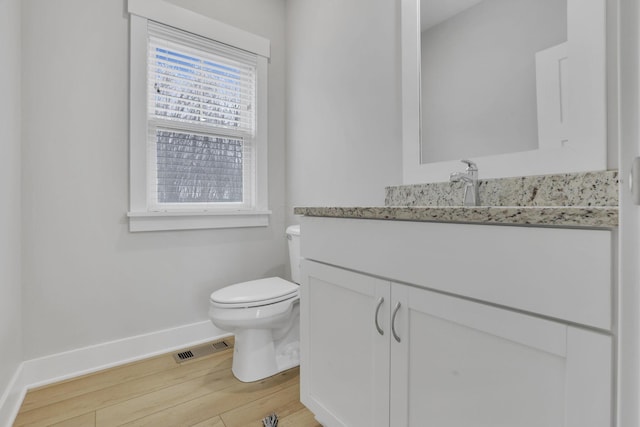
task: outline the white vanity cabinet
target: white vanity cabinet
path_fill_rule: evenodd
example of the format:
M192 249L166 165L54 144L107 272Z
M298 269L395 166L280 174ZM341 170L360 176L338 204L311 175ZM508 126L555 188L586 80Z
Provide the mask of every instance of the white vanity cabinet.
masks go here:
M301 399L324 426L551 427L612 427L613 368L611 319L611 264L590 261L590 254L611 256L611 231L546 229L332 219L304 217L302 223L303 283L301 291ZM585 321L605 324L582 326L570 317L582 315L582 311L563 306L563 290L547 295L548 305L534 293L546 291L549 284L530 289L529 300L536 301L528 310L506 306L491 299L491 290L500 289L512 273L495 256L505 255L501 251L518 254L507 261L519 263L518 268L528 268L532 256L544 264L552 286L562 286L568 272L557 270L583 263L590 280L579 273L582 289L603 299L590 307L594 315ZM443 227L450 244L470 227L480 227L491 239L489 250L475 253L475 258L494 267L492 277L485 274L492 269L466 271L476 288L489 288L476 293L485 296L484 300L450 291L446 283L434 284L433 280L447 279L443 272L450 267L440 260L447 256L429 256L430 251L455 247L437 243ZM533 248L523 239L529 231L540 239L540 230L560 232L559 247L546 248L533 236ZM468 250L481 243L483 233L466 236ZM424 261L406 272L406 258L415 259L416 250ZM448 255L464 271L464 257L453 251ZM513 239L520 240L520 248L498 249ZM557 249L564 253L564 263L553 262ZM454 290L459 272L450 272ZM589 297L576 296L575 301L589 301ZM566 245L579 245L567 253ZM556 317L548 315L548 311L558 310ZM433 240L424 242L425 231Z
M391 426L488 427L611 426L611 337L606 335L531 316L403 285L392 284L392 304L402 303L395 324L401 342L391 341Z
M390 283L379 279L338 268L331 267L305 260L303 266L304 284L301 289L301 308L306 314L301 320L301 353L306 356L301 364L301 394L303 403L315 414L319 422L326 426L361 426L380 427L389 425L389 389L390 383L389 316L381 310L388 312L390 296ZM375 324L375 312L378 311L379 327L387 333L380 335Z

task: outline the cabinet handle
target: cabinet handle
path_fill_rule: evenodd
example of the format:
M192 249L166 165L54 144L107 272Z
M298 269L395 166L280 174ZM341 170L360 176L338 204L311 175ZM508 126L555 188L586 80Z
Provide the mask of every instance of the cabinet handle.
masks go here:
M380 309L384 301L384 297L380 297L378 301L377 307L376 307L374 320L375 322L375 326L377 330L380 335L384 335L384 332L380 326L378 322L378 317Z
M395 322L397 314L401 306L401 302L398 302L395 307L392 316L392 320L391 327L393 336L398 343L400 343L401 339L397 333L395 329Z

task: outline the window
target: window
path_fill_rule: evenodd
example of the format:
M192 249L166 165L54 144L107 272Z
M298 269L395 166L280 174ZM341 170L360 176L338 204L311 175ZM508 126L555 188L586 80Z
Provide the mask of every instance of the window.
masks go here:
M131 26L131 89L130 184L131 188L130 231L139 231L194 228L209 228L269 225L266 195L266 72L269 43L264 39L167 3L130 0Z

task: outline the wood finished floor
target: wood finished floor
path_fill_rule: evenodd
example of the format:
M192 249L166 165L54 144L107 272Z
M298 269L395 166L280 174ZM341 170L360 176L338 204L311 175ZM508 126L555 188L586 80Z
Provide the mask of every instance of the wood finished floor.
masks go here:
M231 374L233 348L178 364L170 353L31 390L26 395L13 426L97 427L128 426L180 427L185 426L210 427L262 426L262 419L275 411L279 418L278 427L319 427L312 414L299 402L299 369L295 368L261 381L252 383L241 383Z

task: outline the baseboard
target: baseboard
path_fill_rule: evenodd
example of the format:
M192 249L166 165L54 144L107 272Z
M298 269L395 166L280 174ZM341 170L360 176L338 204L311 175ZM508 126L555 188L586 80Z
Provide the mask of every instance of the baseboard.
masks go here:
M13 423L24 397L26 390L24 387L18 387L24 366L24 362L17 366L17 368L4 393L0 398L0 426L5 427L10 427Z
M217 328L209 321L205 321L179 327L131 337L29 360L22 362L19 366L7 389L0 399L0 426L11 426L28 389L56 382L165 353L224 337L230 335Z

